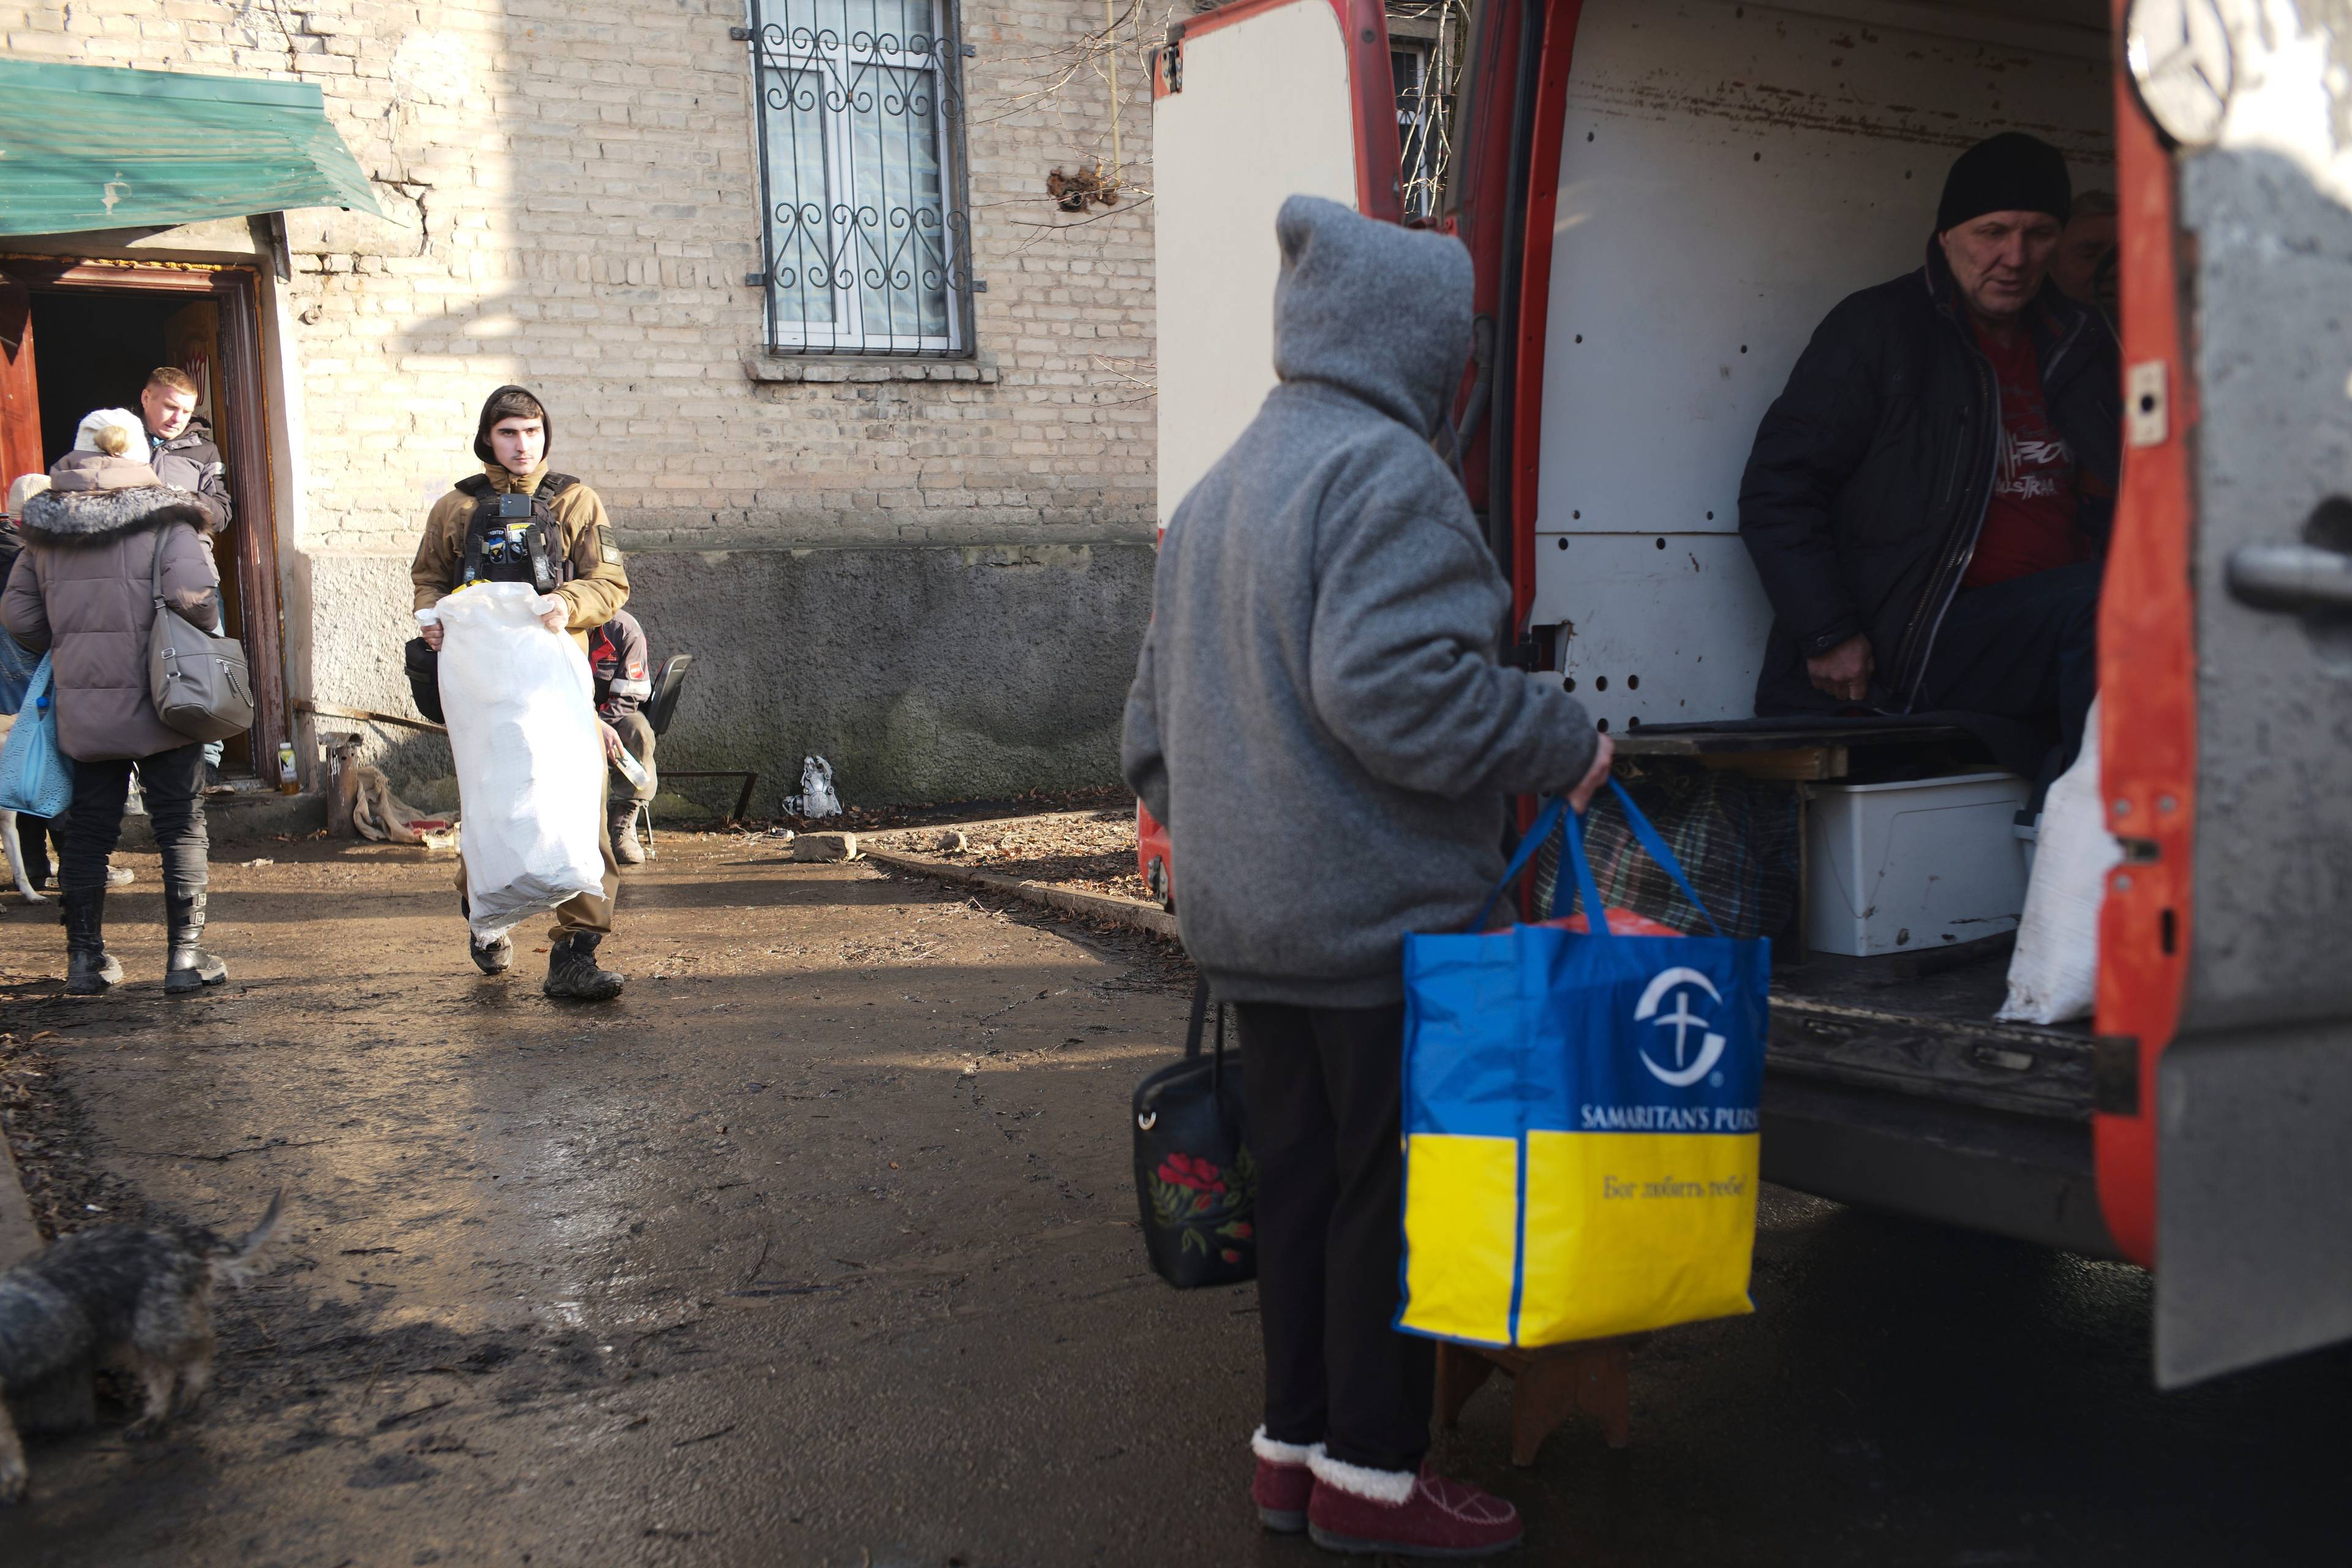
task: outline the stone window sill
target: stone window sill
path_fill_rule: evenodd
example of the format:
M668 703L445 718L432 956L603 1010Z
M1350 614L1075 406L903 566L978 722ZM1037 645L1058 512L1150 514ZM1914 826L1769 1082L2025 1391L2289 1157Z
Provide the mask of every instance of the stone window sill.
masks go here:
M784 384L817 383L824 384L898 381L955 382L994 384L1000 380L998 366L992 356L982 355L975 359L924 359L895 356L798 355L761 353L746 356L743 363L748 374L754 383Z

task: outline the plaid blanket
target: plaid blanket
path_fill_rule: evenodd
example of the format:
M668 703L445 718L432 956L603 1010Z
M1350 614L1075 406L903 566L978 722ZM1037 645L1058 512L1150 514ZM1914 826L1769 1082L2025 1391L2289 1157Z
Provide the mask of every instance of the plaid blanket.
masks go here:
M1795 785L1644 759L1642 777L1622 781L1677 858L1725 935L1742 940L1783 934L1795 915L1799 881L1799 798ZM1599 795L1586 818L1585 841L1601 894L1609 907L1627 909L1687 933L1706 933L1706 922L1633 837L1613 794ZM1538 921L1576 913L1580 903L1572 876L1564 875L1559 832L1538 852L1534 910Z

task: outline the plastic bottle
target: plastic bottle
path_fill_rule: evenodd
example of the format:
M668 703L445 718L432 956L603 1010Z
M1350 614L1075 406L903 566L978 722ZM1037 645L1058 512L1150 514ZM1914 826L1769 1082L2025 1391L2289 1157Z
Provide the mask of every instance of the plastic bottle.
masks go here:
M294 794L299 792L295 749L290 742L281 742L278 749L278 791L282 794Z

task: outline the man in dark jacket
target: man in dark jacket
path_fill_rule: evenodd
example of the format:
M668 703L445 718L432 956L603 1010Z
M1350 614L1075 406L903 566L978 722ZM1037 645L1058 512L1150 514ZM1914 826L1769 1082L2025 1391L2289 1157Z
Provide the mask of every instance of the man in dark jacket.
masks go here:
M2046 276L2072 204L2063 154L2032 137L2011 132L1972 146L1951 166L1923 268L1843 300L1822 323L1759 427L1740 490L1740 529L1776 613L1755 700L1759 714L1948 710L1991 714L2042 724L2053 741L2042 784L2073 760L2095 688L2095 608L2120 461L2119 366L2113 337L2093 310L2070 300Z
M209 532L218 534L232 522L234 510L221 455L207 425L194 416L200 392L191 377L174 367L159 367L152 371L140 396L141 412L149 437L151 465L163 485L198 495L210 521Z
M616 860L625 865L641 864L646 856L635 835L635 819L641 805L655 799L657 785L654 761L656 736L642 709L653 692L646 636L634 616L623 609L589 635L588 654L594 699L600 719L619 736L621 746L644 772L645 782L639 784L621 770L618 757L611 761L608 780L608 825Z
M1432 447L1471 351L1472 262L1458 240L1375 222L1319 198L1292 196L1276 222L1282 267L1275 301L1276 391L1173 514L1156 569L1154 609L1125 711L1124 775L1171 836L1183 886L1177 912L1185 943L1219 1000L1236 1005L1259 1195L1256 1226L1266 1395L1253 1492L1263 1522L1345 1551L1472 1556L1507 1548L1521 1532L1509 1504L1423 1469L1434 1367L1429 1342L1398 1334L1403 934L1464 927L1500 876L1507 795L1569 791L1580 808L1606 776L1609 745L1560 684L1503 666L1497 646L1511 599L1458 482Z
M148 438L150 464L163 485L195 495L207 516L206 541L227 529L235 515L221 456L208 426L194 416L200 394L194 380L180 369L169 366L153 368L141 393L140 410ZM211 741L202 745L206 794L227 793L219 771L226 744ZM226 634L225 623L216 618L214 634Z

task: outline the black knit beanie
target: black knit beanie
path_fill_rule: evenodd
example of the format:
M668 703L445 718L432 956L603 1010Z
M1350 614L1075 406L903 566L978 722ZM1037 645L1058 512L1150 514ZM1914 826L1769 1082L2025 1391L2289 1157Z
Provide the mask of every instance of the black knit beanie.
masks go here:
M498 462L489 439L491 429L501 418L517 417L541 420L546 439L542 457L552 450L552 425L542 404L526 388L509 384L495 390L483 404L474 444L475 454L485 465Z
M2023 211L2048 213L2063 225L2071 216L2071 182L2063 154L2053 145L2023 132L1999 133L1970 147L1955 161L1946 179L1935 225L1939 235L1990 212Z

